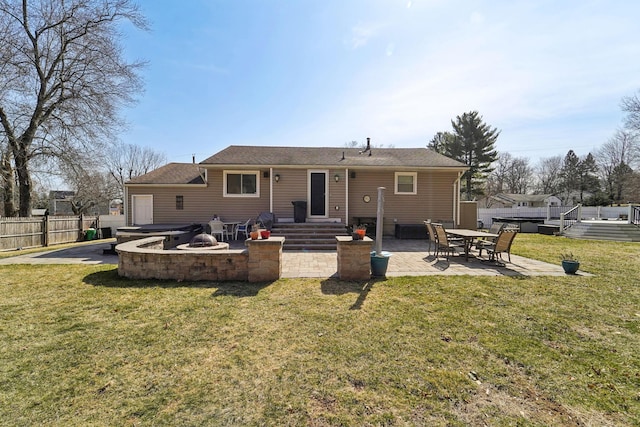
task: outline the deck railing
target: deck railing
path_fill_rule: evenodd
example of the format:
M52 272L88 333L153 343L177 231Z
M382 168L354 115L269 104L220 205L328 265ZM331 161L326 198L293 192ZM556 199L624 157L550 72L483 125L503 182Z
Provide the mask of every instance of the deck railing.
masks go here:
M630 214L629 219L630 223L640 227L640 206L630 206L630 210L631 216Z
M582 217L582 205L578 204L567 212L561 213L560 218L560 233L564 232L565 230L569 228L574 224L581 221Z

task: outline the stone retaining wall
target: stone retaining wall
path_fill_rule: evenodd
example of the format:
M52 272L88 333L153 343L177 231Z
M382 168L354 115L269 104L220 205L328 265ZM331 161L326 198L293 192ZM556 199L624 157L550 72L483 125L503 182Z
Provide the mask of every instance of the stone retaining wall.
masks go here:
M371 238L365 236L363 240L353 240L351 236L336 236L337 244L337 269L338 277L342 280L368 280L371 276L371 253L373 242Z
M124 243L115 246L118 253L118 274L123 277L138 279L194 280L229 281L244 281L255 282L276 280L281 277L282 267L282 246L284 242L284 237L273 237L262 240L246 240L247 249L241 250L163 250L164 237L150 237Z

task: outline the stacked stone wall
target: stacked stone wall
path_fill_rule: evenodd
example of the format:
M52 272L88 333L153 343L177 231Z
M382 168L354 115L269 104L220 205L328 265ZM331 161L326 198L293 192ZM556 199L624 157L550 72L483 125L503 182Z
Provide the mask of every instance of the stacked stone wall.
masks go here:
M342 280L368 280L371 276L371 252L373 240L365 236L363 240L353 240L351 236L336 236L337 244L337 251L338 277Z
M218 281L248 281L252 282L276 280L281 277L282 267L282 246L285 238L272 238L263 240L247 241L247 249L239 250L163 250L163 237L150 237L117 245L116 249L119 258L118 265L118 274L123 277L135 279L160 279L186 281L192 280L197 281L203 280Z

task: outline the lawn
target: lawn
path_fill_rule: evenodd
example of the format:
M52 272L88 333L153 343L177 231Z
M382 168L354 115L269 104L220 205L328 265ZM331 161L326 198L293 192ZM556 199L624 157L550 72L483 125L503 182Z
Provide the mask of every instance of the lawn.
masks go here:
M332 425L391 425L592 426L640 424L640 243L580 241L542 235L519 235L512 252L558 264L560 252L573 252L592 276L535 277L529 278L450 276L408 277L359 283L322 279L288 279L264 284L137 281L120 279L114 266L48 265L0 265L0 423L7 425Z

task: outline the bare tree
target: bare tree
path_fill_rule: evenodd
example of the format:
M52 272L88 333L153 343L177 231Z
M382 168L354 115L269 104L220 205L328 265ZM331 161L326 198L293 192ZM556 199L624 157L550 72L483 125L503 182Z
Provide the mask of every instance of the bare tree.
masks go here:
M554 156L547 158L542 158L536 168L538 181L536 190L542 194L547 194L558 195L562 189L562 174L563 160L562 156Z
M0 154L0 179L1 187L0 192L2 196L3 215L9 217L15 216L17 212L15 205L15 175L11 159L11 152L7 146Z
M640 139L637 133L624 129L619 129L610 140L603 145L598 151L596 156L598 165L598 172L605 189L606 195L612 203L621 203L625 193L625 186L630 184L630 178L633 171L632 167L637 165L640 159Z
M128 63L123 57L117 24L121 21L128 21L139 28L146 28L146 24L137 7L129 0L0 0L0 124L12 152L19 189L19 212L21 216L30 216L32 184L30 161L39 156L56 157L70 148L82 145L95 147L107 140L112 140L123 124L118 115L119 108L134 101L133 96L141 90L141 81L137 73L143 63L139 62Z
M105 170L103 159L92 152L83 151L78 147L67 152L55 159L56 165L55 169L58 173L57 180L64 182L64 189L73 192L73 196L69 198L72 211L77 215L98 213L101 207L106 210L112 200L119 197L118 187L109 173Z
M625 120L625 123L628 128L633 130L640 131L640 92L637 94L622 98L621 104L622 110L626 112L627 116Z
M115 181L115 186L117 187L119 198L124 198L122 192L124 187L124 183L131 179L149 172L163 165L167 162L165 153L156 151L149 147L142 147L131 144L117 144L106 159L106 167L109 174Z
M511 154L507 152L499 152L496 162L492 165L494 168L487 178L485 186L485 207L489 208L492 206L493 202L492 196L505 192L505 182L508 171L513 161L513 158ZM435 136L431 143L434 145L438 143Z
M505 177L505 185L510 193L519 194L527 194L531 185L533 178L533 170L529 163L528 157L519 157L513 159Z
M636 203L640 203L640 172L634 172L629 176L627 178L626 185L625 185L622 196L625 201Z
M529 159L522 157L516 158L507 152L499 152L497 161L492 165L493 169L488 178L485 190L485 195L490 196L501 193L525 194L528 192L533 180L533 169L529 164ZM487 207L491 207L491 202L487 201Z
M343 145L347 148L356 148L365 149L367 146L367 142L360 142L356 140L351 140L353 141L347 142ZM389 144L388 143L386 147L385 146L384 144L378 144L372 143L370 142L370 138L367 138L369 143L369 148L391 148L395 148L395 144Z

